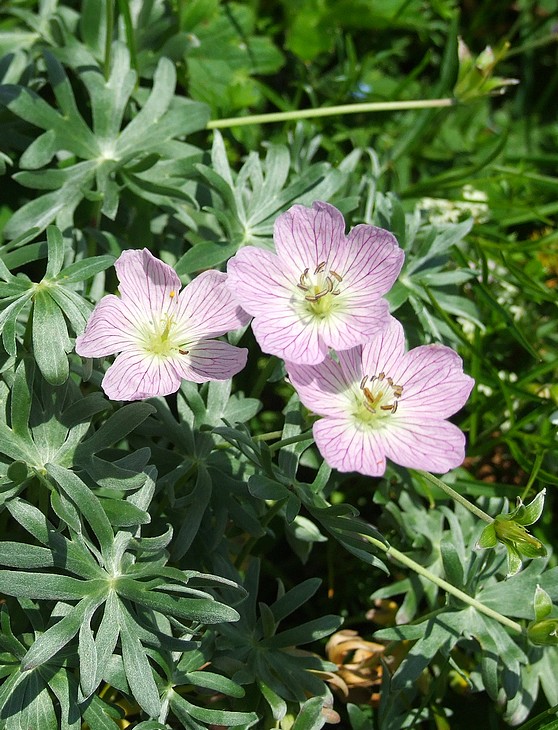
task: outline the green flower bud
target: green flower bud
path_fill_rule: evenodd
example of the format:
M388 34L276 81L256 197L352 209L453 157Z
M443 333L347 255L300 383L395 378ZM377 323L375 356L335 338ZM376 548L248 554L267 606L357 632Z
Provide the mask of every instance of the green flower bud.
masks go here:
M459 66L458 77L454 92L456 99L463 101L470 101L489 94L503 93L507 86L517 84L519 80L515 79L492 76L495 67L505 56L509 48L509 43L504 43L499 50L494 51L489 45L474 59L461 37L458 42L458 56Z
M535 622L531 622L527 628L527 635L529 640L534 644L540 646L547 646L558 645L558 619L551 619L553 618Z

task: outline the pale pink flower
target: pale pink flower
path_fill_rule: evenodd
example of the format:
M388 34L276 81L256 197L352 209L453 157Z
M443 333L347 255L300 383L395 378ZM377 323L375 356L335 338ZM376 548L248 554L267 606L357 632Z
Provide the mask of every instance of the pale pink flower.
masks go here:
M246 323L249 319L226 287L226 273L207 271L198 276L180 292L181 281L172 268L144 249L124 251L115 263L121 297L110 294L102 298L93 311L84 332L76 341L76 352L81 356L99 358L120 352L103 377L102 387L109 398L115 400L136 400L173 393L178 390L182 379L199 383L211 380L227 380L246 365L247 350L213 339Z
M406 352L402 325L391 317L388 326L367 344L337 353L336 360L330 355L319 365L309 366L287 363L289 377L303 404L322 418L314 423L313 430L316 445L327 463L342 472L355 471L372 476L382 476L386 467L386 457L400 466L442 473L461 465L465 454L465 439L463 433L453 424L445 420L465 404L474 383L473 379L463 373L461 358L451 349L442 345L425 345Z
M343 215L334 207L324 202L315 202L312 208L295 205L277 218L274 229L275 253L252 246L243 247L228 263L228 284L243 308L254 317L252 325L255 336L263 351L296 363L315 364L324 360L329 348L341 351L365 342L384 327L388 313L388 303L380 297L391 288L401 269L404 255L393 235L386 230L368 225L356 225L346 237Z

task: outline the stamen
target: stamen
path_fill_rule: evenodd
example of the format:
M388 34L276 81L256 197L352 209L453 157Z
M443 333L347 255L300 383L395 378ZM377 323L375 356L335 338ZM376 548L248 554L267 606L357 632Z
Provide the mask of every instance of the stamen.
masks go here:
M342 282L343 280L343 278L336 272L335 271L330 269L330 272L329 272L338 282Z
M367 411L372 414L378 414L378 411L393 414L397 412L398 406L398 400L401 396L403 391L403 386L395 384L392 377L387 376L383 371L376 375L371 376L365 375L360 382L360 387L364 396L362 404ZM375 383L382 383L382 386L375 385ZM391 404L388 400L392 400Z
M179 354L184 355L185 355L189 354L189 350L187 350L179 349Z
M325 261L321 261L323 262L319 263L314 272L315 276L316 275L320 273L323 272L326 266L326 262Z
M330 292L326 289L321 291L314 295L309 295L305 296L306 301L315 302L327 295Z
M297 287L303 291L308 291L309 289L309 287L308 287L303 284L299 283L298 285L297 283Z
M327 293L331 293L333 291L334 285L333 281L328 275L326 278L327 289Z

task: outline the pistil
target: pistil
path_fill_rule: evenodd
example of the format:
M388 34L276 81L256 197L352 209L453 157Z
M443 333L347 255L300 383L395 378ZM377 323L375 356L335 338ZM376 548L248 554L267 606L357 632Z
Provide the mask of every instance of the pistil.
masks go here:
M387 377L383 371L378 374L370 377L366 375L362 379L360 383L360 388L364 396L357 411L357 415L363 420L367 422L371 420L371 416L381 417L396 413L398 407L398 403L403 391L403 386L395 384L391 377Z
M338 273L331 269L327 270L327 261L322 261L315 268L313 274L309 273L310 269L306 268L301 275L297 284L298 288L305 293L304 298L309 304L314 314L325 315L330 308L331 302L327 306L325 301L319 301L330 296L338 296L341 292L338 285L343 281L343 277ZM314 306L316 303L320 303L318 307Z

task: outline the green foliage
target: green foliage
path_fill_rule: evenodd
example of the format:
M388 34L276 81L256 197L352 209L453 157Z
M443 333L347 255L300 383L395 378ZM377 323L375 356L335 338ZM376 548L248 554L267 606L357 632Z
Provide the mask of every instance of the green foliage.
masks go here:
M500 542L505 545L508 555L508 577L516 574L522 568L522 556L529 558L547 555L546 547L538 540L528 533L525 527L536 522L542 514L544 508L545 490L543 490L527 505L523 505L522 501L518 498L518 504L511 513L497 515L492 522L482 532L478 542L478 548L493 548Z
M556 10L549 0L514 5L479 1L461 7L453 0L310 0L274 3L208 1L16 0L0 7L0 526L0 730L114 730L125 725L143 730L226 727L310 730L332 722L354 730L449 729L519 726L523 730L556 729L558 573L554 524L558 411L556 318L558 266L555 91L558 86L555 47ZM402 275L387 297L412 347L440 341L458 350L477 387L455 422L468 435L467 461L436 486L416 472L389 466L383 480L335 472L322 460L312 438L314 415L301 406L278 359L262 355L248 328L228 336L250 350L248 365L233 381L183 382L177 394L128 404L111 402L101 393L106 361L82 361L73 351L96 302L116 289L112 265L123 250L145 247L174 267L185 283L207 268L226 269L227 260L246 244L272 249L274 220L293 204L309 205L316 200L330 201L342 211L349 227L365 222L393 231L406 255ZM437 109L345 115L208 132L208 119L365 101L431 100L437 96L459 101ZM382 642L383 654L363 657L359 649L335 663L326 639L343 625L364 639ZM462 506L470 499L483 511L486 523ZM449 502L443 485L454 490L461 503Z
M20 159L20 167L30 171L17 173L15 179L25 187L52 191L36 198L19 209L3 231L10 238L19 237L30 227L44 228L54 220L63 230L72 225L73 214L84 197L96 204L97 212L113 220L117 213L121 189L126 187L129 179L138 195L147 184L147 192L165 193L156 183L159 169L168 161L188 166L198 151L181 142L169 147L171 141L204 127L209 115L203 106L174 95L176 80L175 67L163 57L156 70L150 95L132 121L122 128L124 117L138 77L130 67L129 51L119 43L114 49L110 74L105 80L102 70L84 47L77 46L71 56L90 98L92 127L87 124L79 110L71 83L63 67L54 56L46 51L44 58L50 83L59 109L55 109L29 88L7 84L0 89L0 103L19 118L44 130L27 148ZM41 170L62 153L65 162L47 170ZM147 170L151 173L149 186L141 177ZM154 134L148 138L144 134L145 128L151 128Z

